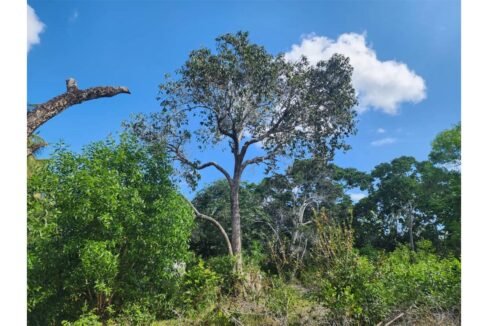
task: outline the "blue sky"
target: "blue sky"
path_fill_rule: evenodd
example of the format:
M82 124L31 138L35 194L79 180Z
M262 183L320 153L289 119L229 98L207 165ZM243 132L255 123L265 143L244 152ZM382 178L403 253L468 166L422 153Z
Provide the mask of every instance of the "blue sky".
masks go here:
M48 122L37 131L52 145L62 139L75 151L93 141L101 140L121 130L120 124L133 113L157 111L159 106L155 98L164 73L172 73L183 64L191 50L204 46L213 47L215 37L224 33L247 30L253 42L263 45L272 53L304 54L319 57L336 50L350 52L355 72L355 87L360 90L361 112L358 116L358 133L347 141L353 148L346 153L337 153L335 163L342 166L368 171L378 164L402 155L410 155L422 160L427 158L431 142L437 133L460 121L460 1L438 0L418 1L141 1L28 1L44 28L33 29L28 57L28 103L41 103L65 91L65 78L76 77L80 88L102 85L121 85L129 87L132 94L87 102L71 108ZM211 156L229 167L228 155L219 150L193 155L203 160ZM244 178L258 182L262 177L261 168L247 170ZM202 186L219 177L218 173L209 170L203 173Z

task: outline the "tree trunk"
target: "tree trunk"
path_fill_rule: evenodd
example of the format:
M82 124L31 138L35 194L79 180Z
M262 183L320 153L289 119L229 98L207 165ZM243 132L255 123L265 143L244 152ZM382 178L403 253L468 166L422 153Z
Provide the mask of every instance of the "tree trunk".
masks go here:
M201 218L210 222L217 228L223 237L229 254L231 256L233 256L233 252L232 245L225 230L219 222L213 218L209 216L199 212L190 200L189 200L185 197L183 197L185 201L189 204L192 209L197 217Z
M414 240L413 233L413 213L411 212L409 212L410 217L409 220L409 234L411 250L415 250Z
M232 229L232 246L233 252L236 258L236 271L238 274L242 274L243 265L242 261L241 244L241 231L239 203L239 194L240 182L239 178L234 178L231 187L231 207Z
M90 100L106 97L111 97L122 93L129 94L131 93L127 87L117 87L105 86L89 88L84 90L78 89L75 79L70 78L66 82L67 92L56 97L42 104L38 105L31 111L27 113L27 135L28 137L39 127L44 123L69 107Z

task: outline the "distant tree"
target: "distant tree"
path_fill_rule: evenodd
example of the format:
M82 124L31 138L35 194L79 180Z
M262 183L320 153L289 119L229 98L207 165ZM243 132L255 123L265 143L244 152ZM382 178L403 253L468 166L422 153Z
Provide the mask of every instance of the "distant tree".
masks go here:
M432 143L432 148L430 153L429 158L432 163L436 165L441 166L448 168L459 168L461 163L461 127L460 122L452 128L445 130L441 132L437 135Z
M447 250L459 256L461 249L461 139L461 128L459 123L452 128L441 132L437 135L432 144L432 149L429 155L429 161L424 162L422 167L423 181L423 189L424 209L439 220L443 228L442 230Z
M193 223L193 215L191 209L174 189L169 178L171 169L162 150L152 152L146 147L141 146L133 137L123 136L118 144L112 140L92 144L86 147L80 155L61 149L56 150L51 160L28 180L28 320L30 325L60 325L62 320L76 320L82 314L84 307L106 320L108 314L118 313L132 304L138 304L152 313L161 315L170 301L178 283L178 274L174 267L175 263L184 262L188 254L188 243Z
M421 226L421 222L426 216L419 208L419 200L421 176L418 166L418 162L412 157L403 156L393 160L389 163L382 163L375 167L371 173L371 183L368 190L369 196L359 202L356 206L356 216L355 227L364 235L366 230L373 231L373 240L376 244L389 249L393 249L398 241L403 241L407 234L410 247L414 250L415 236L414 228ZM364 237L359 245L366 245Z
M192 51L187 61L178 71L177 80L168 79L160 86L161 112L153 114L149 117L139 116L128 125L143 139L150 142L165 142L171 157L180 162L187 180L194 186L199 178L199 171L212 166L221 172L229 184L232 228L232 247L237 259L237 270L242 271L242 238L239 196L239 190L243 173L251 165L265 164L268 172L274 168L280 156L305 157L308 153L324 160L332 158L335 150L348 148L344 142L345 137L355 132L355 112L353 108L357 102L351 80L352 67L346 57L336 54L328 60L312 65L304 58L297 62L287 62L282 54L275 56L270 54L261 46L249 42L248 33L240 32L236 34L226 34L217 38L216 53L206 48ZM188 156L184 149L191 139L194 134L201 150L225 141L230 149L233 166L230 171L215 161L203 162ZM248 158L252 145L260 145L262 153Z
M350 197L346 194L346 190L357 186L360 178L367 178L367 174L362 173L354 169L344 169L332 164L328 164L322 160L305 159L296 161L282 174L276 174L263 180L259 186L259 192L263 198L262 203L269 220L264 222L272 232L272 237L268 237L267 242L272 252L269 256L273 257L277 268L293 277L303 265L314 242L316 234L313 221L314 214L323 210L327 213L328 218L332 219L339 223L350 222L352 205Z
M432 143L432 149L429 155L429 160L418 162L412 157L404 157L397 158L388 163L382 163L375 167L371 173L371 182L369 188L369 196L355 205L355 226L358 246L371 245L388 249L394 249L398 243L408 242L413 249L415 241L421 238L430 240L436 247L439 252L447 252L460 255L461 215L461 172L460 168L461 158L461 133L460 123L452 128L440 132Z

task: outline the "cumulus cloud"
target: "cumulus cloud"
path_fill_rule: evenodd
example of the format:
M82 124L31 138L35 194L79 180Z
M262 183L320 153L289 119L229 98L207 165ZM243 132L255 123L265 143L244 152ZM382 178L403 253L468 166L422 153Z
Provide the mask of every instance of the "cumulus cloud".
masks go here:
M27 5L27 47L29 51L34 44L40 44L40 34L45 30L45 25L39 18L36 14L33 8Z
M382 128L378 128L377 130L378 131L376 132L381 134L386 132L386 130Z
M380 146L392 144L396 142L397 140L396 138L386 137L388 138L384 138L377 140L376 140L372 142L371 143L372 146Z
M370 45L366 44L366 34L346 33L341 35L335 40L313 34L302 37L301 44L294 44L289 52L284 55L286 59L292 61L299 60L303 54L313 65L321 60L328 60L334 53L342 54L350 58L350 62L354 69L352 78L354 86L359 98L359 112L372 108L392 115L398 113L399 106L403 102L417 103L426 98L426 88L425 81L413 71L404 63L393 60L382 61L378 59L376 53Z

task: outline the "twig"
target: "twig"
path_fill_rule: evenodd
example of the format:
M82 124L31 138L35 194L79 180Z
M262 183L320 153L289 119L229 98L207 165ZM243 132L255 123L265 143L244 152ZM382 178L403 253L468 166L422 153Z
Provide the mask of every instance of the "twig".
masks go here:
M384 326L388 326L392 325L395 321L401 318L406 314L402 312L403 313L401 313L391 320L387 322ZM376 325L378 326L382 326L383 324L383 322L381 322Z

